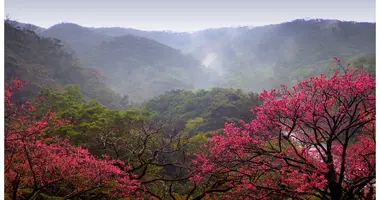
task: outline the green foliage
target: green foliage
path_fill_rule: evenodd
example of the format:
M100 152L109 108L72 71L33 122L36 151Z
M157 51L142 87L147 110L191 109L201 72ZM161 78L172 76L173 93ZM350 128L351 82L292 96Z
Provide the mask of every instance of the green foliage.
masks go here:
M358 55L350 57L351 58L341 60L340 65L341 65L340 67L336 61L332 61L322 69L323 72L330 75L336 71L336 70L340 70L341 71L348 66L350 67L348 68L354 68L363 69L368 72L371 76L376 77L376 58L375 54L371 53L363 53Z
M177 129L183 131L191 136L198 132L204 132L213 131L222 128L225 122L237 122L239 119L248 120L255 116L249 110L257 106L260 102L257 94L251 93L246 93L239 89L214 88L208 91L202 89L195 91L178 90L166 93L151 100L144 104L144 106L147 111L157 113L155 119L161 121L174 123Z
M362 68L368 72L371 76L376 77L376 55L374 54L369 53L365 53L358 56L351 58L348 62L352 63L351 64L351 67Z
M45 87L38 93L38 98L42 98L42 100L38 106L41 113L49 111L55 112L57 117L68 120L72 123L62 126L54 133L63 136L69 136L73 144L82 144L87 142L89 137L91 137L91 133L95 133L99 132L105 128L111 126L126 130L130 129L132 123L147 117L150 115L145 114L145 116L141 114L136 110L127 110L125 111L111 110L105 107L96 100L87 100L80 91L80 87L76 85L67 85L62 91L58 92Z

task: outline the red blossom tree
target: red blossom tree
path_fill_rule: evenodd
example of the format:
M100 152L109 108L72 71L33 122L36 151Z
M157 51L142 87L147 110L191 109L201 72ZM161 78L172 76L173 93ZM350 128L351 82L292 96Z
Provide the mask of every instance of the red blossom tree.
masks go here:
M96 158L90 154L87 150L80 147L71 146L68 141L57 137L48 137L49 130L68 122L55 118L53 113L47 113L41 117L36 117L35 112L35 102L27 102L20 105L15 105L11 99L13 93L21 88L25 84L18 80L15 80L5 85L5 192L9 198L16 199L21 195L25 199L34 199L38 197L40 193L72 199L80 196L100 188L107 188L110 192L110 196L119 197L125 197L134 194L139 185L132 175L126 172L127 166L124 171L114 165L117 162L119 166L125 164L117 160L101 159ZM31 190L27 194L23 194L21 189L27 189Z
M330 78L323 75L299 82L297 87L287 88L284 84L280 90L263 91L260 97L264 104L251 111L256 114L256 118L250 122L241 121L241 125L233 124L225 124L224 134L214 134L206 146L206 151L196 154L196 158L191 161L197 174L191 179L196 183L209 187L198 198L224 192L223 198L270 199L282 199L286 198L305 199L317 198L338 200L363 198L366 190L371 190L366 198L372 199L375 176L375 81L366 71L355 69L347 69L342 73L336 72Z

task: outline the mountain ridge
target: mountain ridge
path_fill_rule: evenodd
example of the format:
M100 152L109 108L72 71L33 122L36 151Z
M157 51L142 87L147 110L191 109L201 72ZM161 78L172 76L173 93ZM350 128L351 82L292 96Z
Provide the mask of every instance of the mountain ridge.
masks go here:
M299 79L324 72L332 67L332 56L337 56L346 61L363 53L373 54L375 50L375 22L363 22L317 19L299 19L292 21L256 27L239 27L211 28L191 33L166 31L145 31L129 28L90 28L71 23L61 23L43 31L40 35L57 38L78 57L83 65L100 71L107 79L109 85L119 93L128 95L137 102L144 101L171 90L182 89L191 90L195 89L217 87L238 88L259 93L263 89L276 87L282 83L293 84Z

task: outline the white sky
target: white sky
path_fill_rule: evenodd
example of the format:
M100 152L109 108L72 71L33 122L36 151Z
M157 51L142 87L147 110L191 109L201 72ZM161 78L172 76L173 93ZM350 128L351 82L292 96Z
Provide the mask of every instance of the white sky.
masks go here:
M5 0L5 14L9 14L12 18L22 22L30 23L47 28L55 24L62 22L69 22L76 23L83 26L96 27L127 27L145 30L162 30L185 31L192 31L210 28L245 25L256 26L279 23L300 18L314 18L335 19L351 21L356 21L375 22L375 0L265 0L145 0L35 0Z

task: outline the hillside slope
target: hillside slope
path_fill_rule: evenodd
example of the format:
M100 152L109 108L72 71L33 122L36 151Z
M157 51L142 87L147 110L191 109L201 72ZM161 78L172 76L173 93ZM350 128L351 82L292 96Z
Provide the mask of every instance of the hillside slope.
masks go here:
M355 22L316 19L308 20L301 19L288 22L251 28L247 27L233 27L208 29L191 33L180 33L165 31L143 31L125 28L93 28L94 31L110 35L117 35L130 34L147 37L186 52L191 52L192 56L198 60L217 76L211 77L214 79L213 86L224 87L233 87L258 92L265 88L271 88L283 83L291 84L303 78L313 74L326 73L326 68L331 69L332 64L336 66L332 60L332 56L337 56L346 62L362 54L375 54L375 23Z
M153 98L155 96L171 90L182 89L191 89L203 87L205 83L206 75L204 69L197 60L190 56L183 55L180 51L152 40L146 38L128 35L113 38L112 40L101 44L95 49L82 57L83 63L88 66L101 69L109 78L109 82L115 90L123 94L127 94L133 100L139 102Z
M282 83L293 84L299 79L331 70L338 67L331 57L337 56L344 61L349 61L362 54L375 54L375 23L348 22L335 20L315 20L296 20L284 23L251 28L247 27L232 27L208 29L191 33L187 33L164 31L145 31L128 28L87 28L76 25L58 24L50 29L61 30L57 32L48 29L42 33L59 38L70 45L79 56L84 65L100 69L108 79L114 89L121 93L129 95L136 102L140 102L167 91L175 89L193 89L214 87L239 88L249 91L257 92L278 86ZM191 56L182 54L189 51ZM79 42L75 40L84 40Z
M70 84L76 84L80 85L82 91L87 97L96 99L105 106L112 108L121 108L121 96L112 91L105 83L103 79L96 70L89 68L83 68L73 56L62 49L62 45L59 40L53 39L43 38L37 35L32 31L22 30L15 27L11 24L5 21L5 80L8 81L14 78L18 78L22 80L30 81L30 85L24 90L23 97L26 98L37 93L41 86L48 86L54 89L62 90L64 86Z
M210 56L210 54L215 54L213 61L209 63L211 68L222 69L225 75L222 81L226 87L248 88L257 91L263 88L270 88L283 82L288 83L293 83L297 79L301 79L312 74L318 74L322 72L332 59L333 55L339 57L343 60L348 60L363 53L375 53L375 23L369 23L345 22L334 20L295 20L295 21L253 28L228 42L216 44L215 42L210 43L196 49L193 53L197 59L203 60ZM261 88L254 87L257 85L263 86Z
M116 36L112 37L98 33L89 28L71 24L58 24L44 31L42 35L57 38L67 43L77 54L84 66L98 69L105 77L114 90L122 94L128 95L133 102L141 102L168 91L178 89L191 89L204 87L207 79L205 69L200 63L191 56L182 54L180 51L151 39L130 35Z

